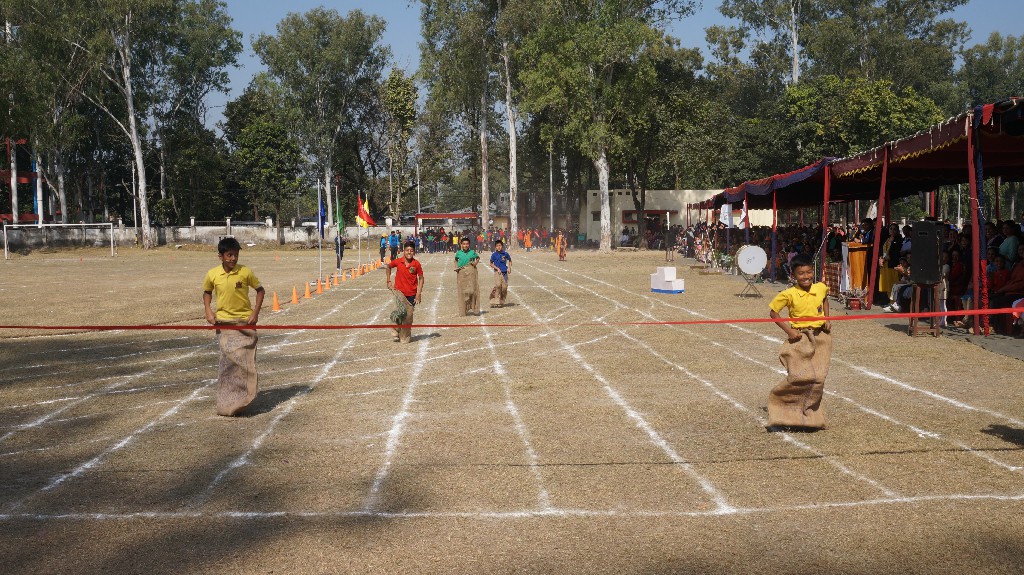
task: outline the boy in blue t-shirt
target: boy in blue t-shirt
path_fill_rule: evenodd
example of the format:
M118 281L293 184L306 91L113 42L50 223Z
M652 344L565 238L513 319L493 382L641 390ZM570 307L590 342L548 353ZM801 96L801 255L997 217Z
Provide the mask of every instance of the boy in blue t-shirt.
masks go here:
M500 307L504 305L507 295L508 275L511 271L511 256L505 251L503 241L499 239L495 243L495 249L490 258L490 265L495 271L495 285L490 294L490 303L491 307Z

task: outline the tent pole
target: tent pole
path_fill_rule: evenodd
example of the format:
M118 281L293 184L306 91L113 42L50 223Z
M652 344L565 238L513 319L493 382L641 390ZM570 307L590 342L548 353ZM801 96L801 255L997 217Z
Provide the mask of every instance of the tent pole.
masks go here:
M822 212L822 243L823 247L821 255L821 263L822 277L824 278L825 274L826 256L828 246L824 244L827 240L828 235L829 205L831 189L831 167L826 164L824 172L824 198Z
M987 255L981 248L981 244L984 240L984 231L982 227L983 176L982 155L976 132L981 115L981 107L977 106L972 116L967 138L970 199L970 215L972 227L972 261L974 265L971 273L973 288L973 301L976 309L988 309L986 262L983 258ZM973 331L976 336L981 334L981 323L984 322L985 331L988 332L988 316L974 315Z
M868 262L870 269L868 291L865 297L866 301L866 309L870 310L872 305L877 284L878 261L879 243L878 239L881 233L882 217L876 217L874 234L872 238L872 254L871 258ZM889 147L888 145L883 148L883 162L881 182L881 187L879 193L877 216L881 215L883 211L888 209L887 202L888 198L887 181L889 162Z
M777 214L776 193L773 189L772 196L772 240L770 265L771 269L770 275L772 283L774 283L776 279L776 242Z

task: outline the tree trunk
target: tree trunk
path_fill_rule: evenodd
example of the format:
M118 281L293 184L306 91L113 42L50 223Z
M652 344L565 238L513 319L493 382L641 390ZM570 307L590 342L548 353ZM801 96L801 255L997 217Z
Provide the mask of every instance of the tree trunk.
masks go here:
M633 202L636 213L637 227L637 235L639 239L637 245L638 249L642 250L646 250L647 246L644 240L646 236L646 219L643 212L644 208L638 187L639 181L636 175L635 166L635 162L633 162L633 168L627 176L628 186L629 184L631 198Z
M158 156L159 158L159 191L161 200L166 199L166 178L165 155L162 140L160 143L160 148Z
M65 175L63 163L61 160L60 155L55 155L55 169L57 176L57 191L59 204L61 212L61 223L68 223L69 219L68 217L67 202L65 182Z
M275 204L275 222L276 232L275 236L277 240L278 245L284 245L284 240L282 232L281 222L282 216L281 217L282 208L282 204Z
M36 209L38 217L37 223L39 227L42 227L45 213L45 209L43 185L42 160L41 155L37 148L34 154L35 158L35 170L36 192Z
M19 221L19 212L17 188L16 140L11 136L8 140L10 155L10 179L11 201L13 223L17 224Z
M598 174L601 204L600 212L601 234L599 249L600 252L607 253L611 252L610 204L609 187L609 166L606 149L602 148L599 153L598 158L593 162Z
M510 235L515 236L518 230L517 205L518 186L517 171L517 143L516 112L512 100L508 43L503 41L502 52L505 71L506 105L508 126L509 148L509 219Z
M105 171L100 171L100 190L102 197L104 220L104 222L110 222L109 202L106 185L106 175Z
M81 212L84 212L85 216L85 221L88 223L95 223L94 212L94 205L95 207L92 172L90 169L86 174L86 194L82 202Z
M481 227L487 226L489 218L489 183L487 123L487 95L485 89L481 97L480 143L481 151Z
M143 249L149 249L154 248L148 211L148 201L146 196L147 184L142 141L138 129L132 79L130 43L126 38L124 43L119 47L121 58L121 72L127 109L129 136L134 155L137 183L136 195L139 203L140 223Z
M796 85L799 80L800 69L799 50L799 42L798 19L797 6L800 0L791 0L790 5L790 27L792 58L792 85Z

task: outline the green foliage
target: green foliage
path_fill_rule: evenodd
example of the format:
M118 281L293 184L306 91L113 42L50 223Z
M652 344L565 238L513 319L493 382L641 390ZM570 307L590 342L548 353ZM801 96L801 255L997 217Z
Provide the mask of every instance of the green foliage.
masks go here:
M298 143L290 137L286 126L282 125L272 112L253 116L238 135L237 147L233 154L234 163L243 187L248 190L251 204L274 212L279 223L282 207L286 201L293 198L300 187L299 173L302 162L302 156Z
M989 36L986 42L965 50L963 54L963 64L957 76L966 95L966 100L969 105L976 105L995 102L1007 97L1024 95L1024 39L1012 36L1003 36L996 32Z
M792 139L800 144L799 162L810 163L826 156L846 156L872 148L890 140L908 136L943 120L943 113L933 101L919 95L910 87L897 92L889 81L872 81L858 78L842 80L834 76L826 76L787 89L786 97L786 119L792 126Z
M373 98L385 63L391 51L379 45L385 26L383 19L355 10L343 17L334 10L316 8L304 14L291 13L278 24L276 37L262 34L255 39L253 47L273 77L279 81L291 106L302 112L301 129L307 149L324 165L328 165L343 127L356 125L358 117L357 110Z

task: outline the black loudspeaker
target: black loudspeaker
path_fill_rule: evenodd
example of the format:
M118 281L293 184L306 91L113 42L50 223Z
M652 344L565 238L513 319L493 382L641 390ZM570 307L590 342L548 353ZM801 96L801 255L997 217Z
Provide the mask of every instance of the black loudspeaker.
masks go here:
M940 282L942 235L944 225L938 222L927 220L912 222L910 263L911 273L911 282L919 284L934 284Z

